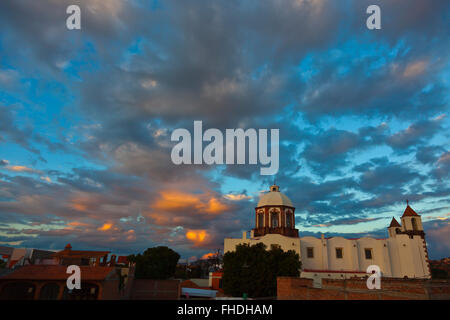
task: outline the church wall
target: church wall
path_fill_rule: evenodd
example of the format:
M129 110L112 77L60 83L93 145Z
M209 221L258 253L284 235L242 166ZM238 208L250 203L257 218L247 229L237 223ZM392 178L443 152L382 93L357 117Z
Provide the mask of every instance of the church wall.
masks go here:
M327 243L328 263L328 269L333 270L351 270L353 266L353 262L352 253L353 250L351 241L342 237L335 237L328 239ZM343 248L343 253L342 258L337 258L336 249L338 248Z
M373 265L379 266L383 276L388 277L429 278L429 274L424 243L420 236L415 236L411 240L408 235L400 234L395 238L381 239L368 238L352 239L347 239L340 237L325 239L311 237L293 238L277 234L268 234L262 237L234 239L225 238L224 252L234 251L236 246L243 243L254 245L260 242L264 243L269 250L272 244L279 245L284 251L293 250L298 253L302 262L302 269L319 271L326 270L354 272L366 272L368 266ZM314 248L314 258L308 258L307 253L308 246ZM336 248L343 248L343 258L336 258ZM365 249L371 249L373 259L366 259ZM337 275L329 276L346 277L351 274ZM305 273L304 277L310 277Z
M412 244L412 252L413 258L416 262L414 265L414 277L425 277L429 276L427 260L427 256L424 245L424 240L419 236L414 236L410 241Z
M224 243L224 253L231 252L229 251L234 251L237 245L242 244L256 244L251 242L249 239L246 240L238 238L225 238Z
M409 278L420 278L424 277L427 278L430 276L426 259L426 253L423 240L420 236L414 236L412 240L407 234L401 234L393 238L388 239L389 251L389 255L391 260L392 270L392 276L402 278L406 276Z
M358 266L360 271L366 271L370 265L378 265L383 272L383 274L390 273L387 267L389 263L387 262L385 257L384 252L388 250L387 247L384 247L385 241L367 237L363 237L355 241L357 243L358 253ZM372 255L371 259L366 259L365 249L371 249Z
M321 239L316 238L312 237L302 237L300 239L301 249L301 253L302 269L311 269L316 270L327 269L327 260L324 254L324 247ZM308 258L307 253L307 248L309 247L313 248L313 258Z
M393 277L399 277L402 273L400 258L399 250L398 245L399 241L397 241L397 237L393 238L391 238L387 239L387 241L388 253L391 266L391 273Z
M301 254L300 247L300 238L293 238L284 236L277 234L267 234L261 237L249 239L245 239L243 238L239 239L225 238L224 245L224 253L235 250L237 244L244 244L254 245L261 242L265 244L269 251L272 245L279 245L282 250L286 251L291 250L295 251L299 255Z

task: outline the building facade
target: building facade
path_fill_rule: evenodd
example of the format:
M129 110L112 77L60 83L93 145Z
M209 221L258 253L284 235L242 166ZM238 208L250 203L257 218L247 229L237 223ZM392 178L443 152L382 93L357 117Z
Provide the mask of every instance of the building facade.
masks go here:
M95 251L73 250L69 243L63 250L45 255L43 250L32 250L35 254L26 259L24 264L15 263L14 268L7 270L7 273L0 276L0 300L86 300L121 299L129 295L129 278L133 278L134 266L131 271L124 258L120 259L122 263L117 263L115 254L108 259L109 251ZM66 272L69 265L76 265L80 267L81 289L68 290L67 280L70 275Z
M261 197L255 210L255 228L251 230L249 239L245 231L241 239L226 238L224 242L224 252L234 251L237 244L247 244L252 245L262 242L269 248L273 245L280 246L284 251L293 250L298 254L302 263L301 277L313 279L319 285L322 278L346 278L367 276L367 268L371 265L378 265L384 277L403 278L422 278L427 279L431 277L425 235L420 216L408 204L401 218L401 225L394 217L388 229L389 237L385 239L377 239L368 237L349 239L341 237L320 238L310 237L299 237L298 231L295 227L295 208L287 196L281 193L278 186L272 185L269 192Z

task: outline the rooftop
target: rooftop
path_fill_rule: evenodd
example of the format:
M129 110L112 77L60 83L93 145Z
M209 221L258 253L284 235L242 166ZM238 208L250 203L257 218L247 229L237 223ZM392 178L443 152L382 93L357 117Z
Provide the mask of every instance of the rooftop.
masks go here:
M14 280L62 280L66 281L69 275L66 271L67 271L67 266L55 265L26 265L0 278L0 280L5 280L9 279ZM102 280L106 278L110 273L114 271L115 267L100 267L80 266L83 281Z
M401 226L395 218L393 217L391 222L389 226L389 228L394 227L401 227Z
M406 216L420 216L408 205L410 204L408 204L402 216L402 218Z

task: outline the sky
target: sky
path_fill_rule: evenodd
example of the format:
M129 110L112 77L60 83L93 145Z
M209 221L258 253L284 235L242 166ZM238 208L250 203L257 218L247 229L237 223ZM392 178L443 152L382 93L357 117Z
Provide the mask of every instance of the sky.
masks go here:
M267 191L274 181L293 202L300 236L386 237L391 217L401 218L408 198L411 207L422 217L431 260L450 256L450 154L449 150L450 2L445 0L347 0L147 1L119 0L1 0L0 9L0 245L60 250L69 242L74 249L107 250L121 254L139 253L150 247L164 245L176 250L183 259L196 259L222 248L224 237L239 237L254 226L254 210L261 192ZM171 134L177 127L192 130L194 120L201 120L204 128L280 129L280 167L276 176L260 176L260 165L173 165L170 156L173 145ZM81 30L66 29L67 7L73 3L81 7ZM381 7L381 30L368 30L366 8L373 3Z

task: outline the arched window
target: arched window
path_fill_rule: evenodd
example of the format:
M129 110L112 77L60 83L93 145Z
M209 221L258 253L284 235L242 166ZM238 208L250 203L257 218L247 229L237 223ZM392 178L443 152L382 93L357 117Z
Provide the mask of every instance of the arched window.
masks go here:
M261 212L259 212L257 216L257 227L259 228L263 228L264 226L264 214Z
M271 214L271 227L273 227L274 228L279 226L279 222L278 213L277 211L272 211Z
M39 298L41 300L56 300L58 297L59 292L59 288L58 284L54 283L47 283L42 287L40 291Z
M418 230L417 223L415 218L413 218L411 219L412 225L413 230Z
M292 228L292 212L288 211L286 214L286 227L288 228Z

